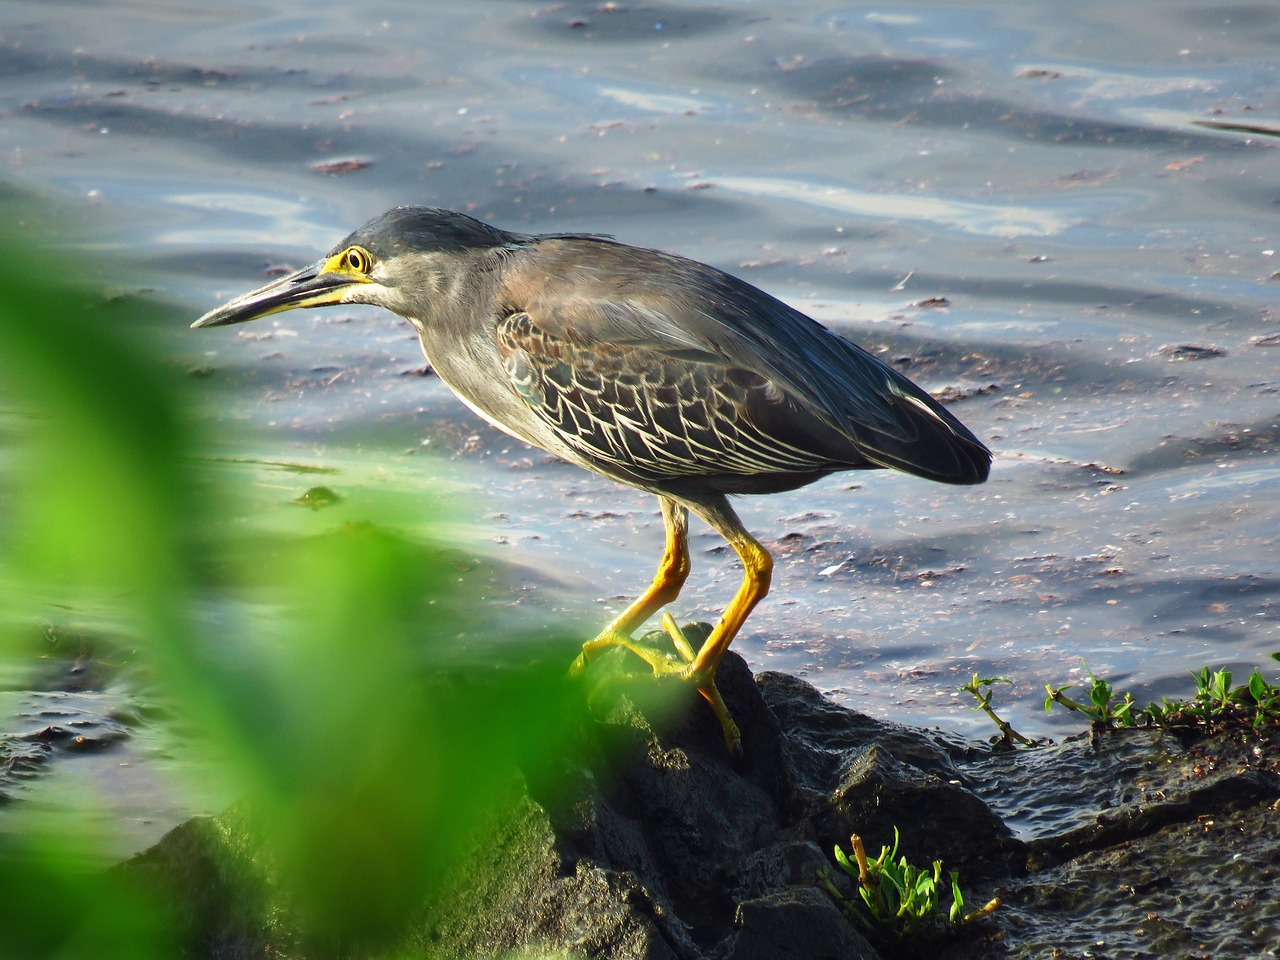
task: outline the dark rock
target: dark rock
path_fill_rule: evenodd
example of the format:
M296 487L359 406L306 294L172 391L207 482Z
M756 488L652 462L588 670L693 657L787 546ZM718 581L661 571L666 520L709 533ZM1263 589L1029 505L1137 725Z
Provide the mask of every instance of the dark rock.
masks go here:
M174 924L183 932L188 955L213 960L248 960L269 957L267 944L287 947L294 935L273 923L273 885L253 853L257 846L243 810L234 808L216 817L195 817L173 829L154 847L112 870L123 882L154 891L172 904Z
M1228 777L1215 777L1204 783L1169 791L1156 803L1129 803L1113 812L1098 813L1091 823L1032 845L1033 852L1051 851L1062 858L1127 842L1155 833L1164 827L1244 810L1274 800L1280 793L1280 787L1274 774L1253 770L1245 770Z
M820 835L825 839L858 833L870 849L893 843L895 827L903 834L898 850L913 863L926 863L939 858L954 866L965 866L967 876L1002 874L1005 856L1021 854L1021 846L990 808L955 779L950 780L899 761L880 746L872 746L851 759L837 788L831 793L829 810L817 818ZM975 837L983 837L983 844L975 843Z
M580 742L568 746L559 766L529 779L449 893L424 913L429 919L410 941L434 956L492 956L519 949L567 949L613 960L778 957L874 957L874 953L817 879L835 842L847 843L851 830L891 842L895 823L926 862L944 854L954 866L984 862L971 848L1013 841L988 808L962 785L952 758L972 745L859 716L829 703L808 685L777 673L753 678L743 660L730 653L718 671L718 683L742 731L749 753L737 763L727 754L718 724L699 700L674 718L643 706L663 685L648 677L594 700L604 720L583 719ZM236 827L225 816L199 826L187 824L128 866L189 890L191 923L205 946L217 943L217 897L228 900L228 934L244 957L242 904L217 882L219 854L191 849L192 837L223 841Z
M1153 731L1006 753L949 734L878 721L832 704L806 683L775 672L752 677L744 662L730 653L717 674L721 690L742 730L748 753L739 763L729 757L715 718L678 683L673 692L689 708L674 715L652 707L673 689L649 676L592 691L593 706L552 770L528 771L474 853L389 954L431 957L495 957L522 950L621 960L748 960L919 955L870 944L816 878L821 869L848 896L853 884L831 861L831 848L858 832L872 856L900 830L900 853L920 867L938 859L960 872L971 909L1006 887L1005 907L974 936L929 946L936 959L987 956L993 930L1011 956L1043 956L1067 934L1084 947L1106 939L1092 920L1105 915L1107 924L1180 945L1164 921L1171 916L1211 925L1225 943L1258 947L1249 921L1184 903L1198 876L1211 875L1219 904L1241 895L1276 929L1276 813L1280 779L1271 766L1250 767L1254 756L1274 756L1273 743L1242 742L1228 761L1189 756L1184 746ZM146 853L118 869L174 893L187 928L187 955L212 958L305 957L268 869L259 862L244 817L233 812L184 824ZM1032 845L1016 838L1007 823L1018 823Z
M966 876L998 876L1007 873L1006 862L1015 862L1023 856L1022 846L998 816L965 785L968 779L959 762L974 755L976 745L940 731L925 731L873 719L833 704L806 683L788 675L769 672L756 678L763 698L781 724L783 748L792 779L794 814L808 818L822 849L829 851L836 843L847 844L850 833L859 833L870 850L893 843L895 825L901 833L900 853L916 864L942 859L950 866L964 868Z
M721 960L866 960L874 960L879 956L865 938L856 931L828 894L811 886L788 886L782 890L738 903L735 918L736 932L730 937L723 951L715 955Z
M1252 958L1274 957L1280 944L1280 859L1277 855L1280 811L1274 804L1259 804L1236 811L1170 825L1154 833L1101 850L1097 850L1013 884L1006 897L1017 932L1015 957L1094 956L1145 958L1185 957Z

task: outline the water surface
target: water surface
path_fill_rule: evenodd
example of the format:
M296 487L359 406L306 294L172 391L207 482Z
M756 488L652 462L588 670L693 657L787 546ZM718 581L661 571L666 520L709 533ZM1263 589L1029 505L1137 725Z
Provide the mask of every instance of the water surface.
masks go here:
M362 494L385 482L443 476L461 506L455 534L466 550L513 564L516 574L487 588L493 609L526 625L605 622L649 578L663 539L655 501L529 450L478 422L429 375L407 324L370 310L294 313L227 330L187 331L192 318L281 268L307 263L358 224L395 203L428 203L463 210L517 231L595 231L693 256L732 271L813 315L941 394L997 455L989 484L956 490L889 473L839 475L799 491L741 502L742 518L778 556L775 590L734 646L756 667L790 671L870 713L984 735L994 732L954 688L974 672L1013 679L998 701L1015 726L1033 736L1079 730L1075 721L1039 711L1043 683L1083 678L1083 664L1143 699L1189 693L1188 667L1229 665L1242 673L1280 647L1276 439L1280 438L1278 177L1280 9L1267 2L918 3L891 7L821 2L689 4L463 2L428 6L274 1L219 4L10 2L0 37L0 181L74 210L85 244L133 267L125 293L174 302L171 325L152 331L176 362L208 374L208 421L250 430L222 453L265 502L288 504L316 480L271 464L326 468L325 484L344 496L333 520L360 519ZM707 529L694 528L694 575L674 611L683 619L713 619L737 585L737 561Z

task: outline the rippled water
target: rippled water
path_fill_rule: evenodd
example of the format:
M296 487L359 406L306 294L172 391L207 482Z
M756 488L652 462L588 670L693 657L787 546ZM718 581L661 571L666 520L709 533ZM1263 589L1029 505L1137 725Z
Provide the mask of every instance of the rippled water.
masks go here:
M779 556L775 590L734 646L756 666L793 671L869 712L986 735L993 732L954 689L973 672L1015 680L997 693L1005 715L1031 735L1080 728L1038 710L1043 682L1081 678L1082 662L1142 699L1188 692L1186 669L1208 663L1246 670L1280 647L1276 442L1280 437L1279 231L1280 11L1273 3L1122 2L863 5L819 2L690 4L460 2L444 5L245 2L227 4L11 2L0 28L0 181L72 204L89 245L131 263L149 294L179 303L164 341L177 361L211 370L209 419L255 426L258 447L227 456L334 468L324 482L347 496L334 519L359 517L359 493L378 476L413 477L446 469L475 521L458 525L475 550L529 570L529 579L494 590L493 604L526 622L602 622L648 579L661 548L661 522L653 500L548 459L477 423L422 366L410 329L392 316L358 310L287 314L245 328L191 332L186 324L215 303L262 282L268 268L307 263L355 226L394 203L424 202L464 210L517 231L601 231L717 264L784 298L956 401L952 409L997 451L991 482L980 488L949 489L893 474L847 474L792 493L742 502L742 517ZM735 561L711 533L694 530L694 575L675 612L711 620L737 584ZM243 480L284 503L312 485L306 477L246 465Z

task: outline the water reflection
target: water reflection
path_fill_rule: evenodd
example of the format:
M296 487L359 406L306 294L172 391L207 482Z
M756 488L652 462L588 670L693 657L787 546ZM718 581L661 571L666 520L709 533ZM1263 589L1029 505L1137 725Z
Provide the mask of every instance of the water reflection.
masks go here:
M865 218L917 220L970 233L1006 238L1055 235L1088 218L1090 206L1097 206L1077 197L1074 203L1065 203L1060 199L1039 209L1024 205L965 202L926 196L861 191L803 181L758 177L739 177L730 175L713 178L717 186L755 196L814 205L828 211L851 214Z

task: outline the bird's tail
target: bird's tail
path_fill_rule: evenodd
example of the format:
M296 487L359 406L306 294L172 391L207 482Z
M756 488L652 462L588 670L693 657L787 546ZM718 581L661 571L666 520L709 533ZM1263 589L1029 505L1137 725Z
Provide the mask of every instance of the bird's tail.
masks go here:
M944 483L965 485L982 483L988 478L992 457L990 450L966 427L934 398L895 371L895 378L890 387L890 406L906 428L901 436L892 436L873 431L858 437L867 455L876 462L924 478Z

